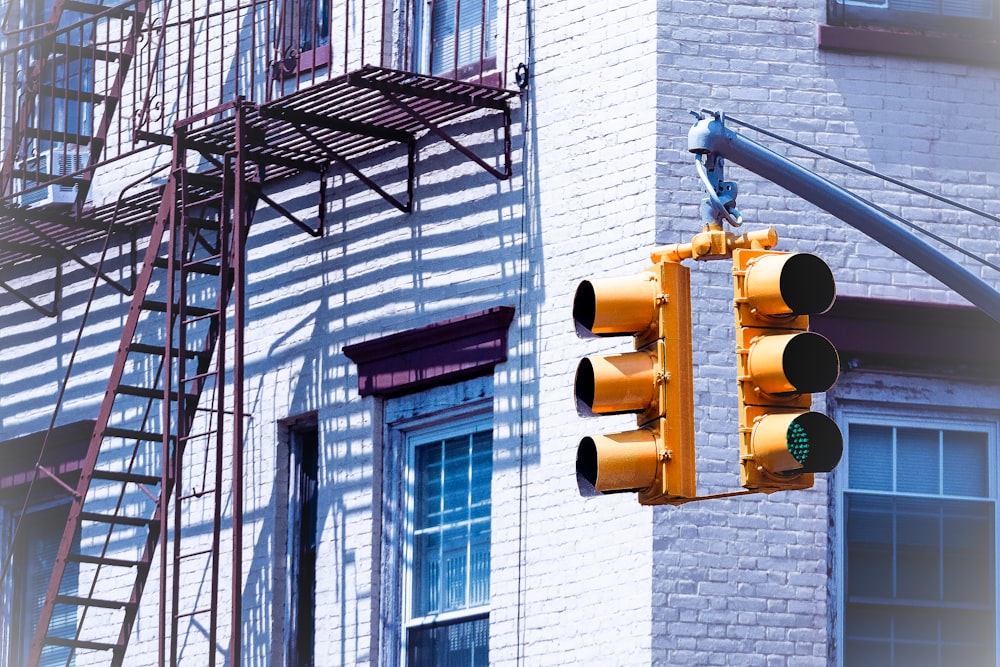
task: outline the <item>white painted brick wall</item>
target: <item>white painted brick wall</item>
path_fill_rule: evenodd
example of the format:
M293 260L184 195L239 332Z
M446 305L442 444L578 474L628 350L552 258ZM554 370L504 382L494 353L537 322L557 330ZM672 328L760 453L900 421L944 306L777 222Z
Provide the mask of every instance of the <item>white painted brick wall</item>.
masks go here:
M581 278L637 272L654 244L687 241L698 229L699 185L685 145L690 109L713 108L971 204L990 208L1000 183L997 71L955 64L817 51L816 24L824 20L822 1L788 0L776 4L633 0L614 5L564 0L532 4L534 52L523 51L524 6L514 7L510 63L531 62L532 81L514 116L515 177L499 183L430 138L420 143L415 214L403 216L351 177L332 176L330 225L323 239L312 239L261 206L251 239L247 390L247 528L244 535L246 664L267 664L272 632L274 524L277 421L312 410L318 413L323 466L321 572L317 588L320 665L360 665L372 657L373 560L372 513L374 402L357 397L355 366L341 354L342 346L501 304L517 306L508 360L494 376L498 470L494 490L491 662L497 665L827 665L828 627L827 481L821 474L813 491L654 509L639 507L631 495L580 499L573 474L576 442L587 432L630 429L632 418L577 419L571 378L581 355L629 348L630 341L578 340L571 324L572 294ZM730 167L748 229L774 224L786 249L815 250L832 265L842 295L960 304L959 297L857 231L739 168ZM738 482L730 264L716 261L691 267L699 489L706 494L735 489ZM90 283L82 269L67 273L65 316L50 322L14 304L0 309L0 439L44 429L73 344ZM782 147L774 147L940 234L997 259L997 241L981 222ZM102 286L59 423L94 417L124 314L124 299ZM129 654L136 664L147 664L156 647L156 607L145 603ZM273 195L310 220L316 213L316 183L303 177ZM461 128L465 139L494 156L498 146L488 123L472 121ZM398 186L402 159L363 165Z

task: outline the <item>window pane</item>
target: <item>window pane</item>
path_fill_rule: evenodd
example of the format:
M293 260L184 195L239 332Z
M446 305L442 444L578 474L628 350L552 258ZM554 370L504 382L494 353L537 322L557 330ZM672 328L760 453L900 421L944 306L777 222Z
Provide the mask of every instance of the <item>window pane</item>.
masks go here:
M939 494L939 431L926 429L900 428L897 432L897 449L896 488L897 492L912 493Z
M930 13L938 14L938 0L891 0L892 8L897 10Z
M944 599L949 602L992 608L994 593L994 562L992 546L994 542L994 508L992 503L960 501L944 501L943 567L944 581Z
M417 473L415 519L416 528L420 529L441 525L442 482L441 463L442 448L435 443L416 448L416 469Z
M849 470L848 474L850 487L856 489L892 491L892 429L888 427L852 424L849 428L848 447Z
M467 560L468 554L468 535L465 525L460 528L444 532L442 555L442 567L445 576L444 585L445 600L442 611L460 610L467 607L466 594L466 585L468 574Z
M937 601L941 599L941 578L942 522L940 501L919 499L897 498L895 522L896 538L896 586L895 597L911 601Z
M58 508L29 514L21 525L20 549L17 555L19 562L15 564L15 570L26 573L22 581L15 581L16 597L23 601L23 606L15 605L16 626L23 660L27 656L37 620L44 602L66 520L68 507ZM48 632L50 636L72 638L76 631L76 613L74 608L66 605L56 605ZM52 645L48 645L43 651L39 667L74 665L76 660L69 661L70 652L68 648ZM67 563L60 594L77 594L78 563Z
M893 562L894 553L893 534L893 499L879 496L868 496L860 494L848 494L846 498L846 564L848 601L855 597L876 598L892 598L894 589Z
M982 432L944 431L944 448L943 491L945 495L957 495L979 497L987 497L989 493L987 434Z
M488 663L488 651L489 629L488 617L459 622L427 628L419 628L411 629L408 634L408 664L421 667L486 667Z
M859 604L848 604L846 608L844 665L851 667L945 667L991 665L995 664L995 650L993 616L991 612L944 608L946 609Z
M491 544L490 527L488 522L479 522L473 526L473 532L470 538L471 545L470 550L471 561L470 584L470 597L469 602L470 606L479 606L488 604L490 587L490 552Z
M441 609L440 590L441 585L440 560L440 534L435 531L423 534L417 535L414 540L413 577L413 605L412 615L416 617L429 615L437 612Z
M891 667L891 619L882 607L873 607L862 604L846 604L845 609L845 646L844 665L852 667Z
M464 66L479 63L481 60L495 55L496 47L494 38L496 19L496 0L464 0L441 0L433 3L431 22L431 74L449 73ZM484 4L487 13L485 22L483 15ZM456 32L458 36L458 42L456 51ZM460 27L456 31L456 21Z
M484 431L473 434L468 433L420 445L415 448L414 484L415 488L411 612L413 618L422 618L488 604L489 596L491 483L492 479L492 432Z

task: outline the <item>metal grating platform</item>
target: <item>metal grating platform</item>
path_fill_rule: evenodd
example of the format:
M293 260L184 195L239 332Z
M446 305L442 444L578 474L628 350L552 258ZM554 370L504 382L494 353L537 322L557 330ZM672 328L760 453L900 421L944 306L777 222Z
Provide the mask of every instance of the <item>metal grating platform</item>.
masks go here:
M402 146L409 155L408 200L413 196L415 139L425 133L434 133L499 179L510 177L510 102L519 92L478 84L370 66L292 93L261 105L245 104L246 122L242 140L249 160L267 167L265 180L274 181L299 172L325 173L333 165L342 165L402 211L410 211L410 200L400 201L373 182L354 165L352 161L388 148ZM74 258L73 248L101 239L110 231L137 230L140 234L154 222L163 188L154 188L116 203L88 209L77 215L64 205L33 208L0 207L0 276L8 279L32 274L38 258L46 258L45 265ZM505 151L502 168L498 169L445 132L443 126L485 110L499 117L505 133ZM203 113L201 119L192 119L182 142L188 149L218 157L236 150L235 118L223 111Z

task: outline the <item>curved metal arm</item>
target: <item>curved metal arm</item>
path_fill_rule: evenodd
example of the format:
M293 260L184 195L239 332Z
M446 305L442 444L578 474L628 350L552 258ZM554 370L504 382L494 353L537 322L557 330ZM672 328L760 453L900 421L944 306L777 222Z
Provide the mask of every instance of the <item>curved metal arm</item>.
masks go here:
M719 155L803 198L840 219L919 267L969 301L1000 324L1000 292L942 253L905 230L867 201L747 138L726 128L720 116L699 119L688 133L688 150L698 155Z

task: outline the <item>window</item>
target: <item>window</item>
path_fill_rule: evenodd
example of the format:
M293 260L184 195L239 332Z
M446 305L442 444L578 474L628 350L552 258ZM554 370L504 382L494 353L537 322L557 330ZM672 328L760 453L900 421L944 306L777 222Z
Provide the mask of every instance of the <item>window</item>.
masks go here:
M317 569L318 531L318 484L319 462L318 431L315 426L292 430L289 434L288 451L287 546L285 559L286 599L285 637L286 665L311 667L315 660L315 597Z
M828 0L828 22L834 25L876 26L969 35L989 39L997 39L998 0Z
M488 665L491 529L492 421L481 419L476 421L452 423L407 433L408 468L406 494L407 515L405 552L403 645L406 665L423 667Z
M10 610L8 629L10 641L3 654L7 656L7 664L22 664L26 662L38 617L44 601L59 545L65 527L68 511L68 503L60 504L28 512L20 523L16 544L11 554L6 547L2 555L12 557L10 569L11 575L8 589ZM72 638L76 628L75 610L57 606L49 628L49 635ZM68 648L47 646L42 656L39 667L74 665ZM77 577L78 563L68 563L63 582L64 593L73 591ZM10 519L4 533L12 536L14 519Z
M95 105L100 96L95 96L96 54L105 52L94 43L95 22L81 22L87 15L68 8L60 13L59 28L53 38L54 44L44 40L46 22L51 14L55 0L35 3L22 2L17 13L8 14L8 22L13 22L21 46L10 50L12 64L16 62L18 74L10 80L16 90L7 92L14 105L27 114L26 123L27 132L19 137L17 190L31 190L42 182L86 168L89 158L89 144L93 134ZM66 182L54 192L36 189L20 198L19 203L24 206L51 201L66 203L74 201L76 190L72 184ZM38 80L32 81L31 72L37 72Z
M279 50L282 57L275 69L276 78L280 78L299 72L304 72L329 64L330 58L330 0L285 0L282 6Z
M495 69L497 16L497 0L430 0L417 3L416 30L418 37L414 66L417 71L456 78L470 78Z
M991 424L934 423L883 418L876 420L848 419L846 480L843 484L843 609L841 629L844 665L890 667L969 665L995 665L997 628L996 525L995 435Z

